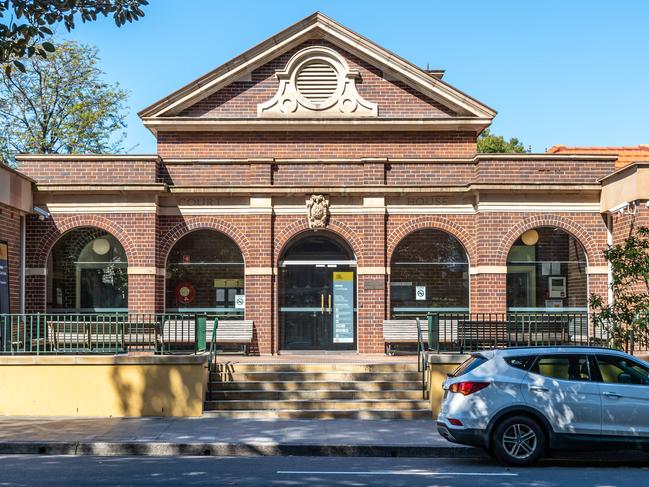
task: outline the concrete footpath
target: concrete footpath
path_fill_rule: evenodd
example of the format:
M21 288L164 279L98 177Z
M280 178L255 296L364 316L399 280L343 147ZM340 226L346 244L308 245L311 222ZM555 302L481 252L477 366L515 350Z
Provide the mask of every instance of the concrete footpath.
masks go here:
M184 455L249 456L262 455L409 457L451 457L478 458L486 456L481 450L452 444L440 437L432 420L260 420L201 418L28 418L0 417L0 454L27 454L180 456Z

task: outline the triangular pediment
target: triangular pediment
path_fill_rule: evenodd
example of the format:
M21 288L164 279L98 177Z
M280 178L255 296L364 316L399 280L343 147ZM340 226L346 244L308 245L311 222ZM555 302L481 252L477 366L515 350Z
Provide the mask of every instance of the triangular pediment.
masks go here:
M495 115L495 111L442 81L436 76L417 67L319 13L315 13L138 113L152 129L158 120L200 119L202 123L219 119L271 119L287 117L309 119L316 118L409 119L450 121L460 119L486 126ZM395 99L402 105L395 106Z

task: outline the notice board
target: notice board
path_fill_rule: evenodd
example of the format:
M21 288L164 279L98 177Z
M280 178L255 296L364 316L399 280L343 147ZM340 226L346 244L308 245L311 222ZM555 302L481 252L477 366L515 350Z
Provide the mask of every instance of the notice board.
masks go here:
M334 282L334 308L333 312L334 316L334 332L333 343L353 343L354 339L354 272L334 272L333 280Z

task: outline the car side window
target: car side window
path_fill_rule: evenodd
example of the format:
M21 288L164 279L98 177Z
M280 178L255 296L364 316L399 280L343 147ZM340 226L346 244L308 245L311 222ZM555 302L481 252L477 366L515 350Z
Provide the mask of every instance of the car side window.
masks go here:
M530 369L535 360L537 356L535 355L531 355L527 356L517 356L505 357L504 359L507 364L515 368L521 369L526 371Z
M601 354L596 356L602 382L607 383L645 385L649 385L649 369L638 363L623 356Z
M587 356L579 354L556 354L552 355L541 355L531 368L531 372L548 377L564 380L590 381L590 374Z

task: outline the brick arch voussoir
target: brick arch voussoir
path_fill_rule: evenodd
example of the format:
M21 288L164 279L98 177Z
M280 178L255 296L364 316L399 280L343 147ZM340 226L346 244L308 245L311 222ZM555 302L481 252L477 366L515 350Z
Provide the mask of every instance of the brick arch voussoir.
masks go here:
M465 249L471 265L476 265L477 261L477 250L476 243L471 237L468 231L461 225L440 216L426 216L410 220L402 224L388 237L387 248L387 262L391 262L393 253L401 241L409 235L417 231L427 229L434 229L446 232L456 238Z
M498 265L503 266L507 266L507 257L511 248L514 243L525 231L539 227L555 227L563 230L575 237L582 246L586 254L589 265L593 265L597 262L595 246L589 234L581 225L574 221L567 218L555 215L536 215L517 222L513 227L512 226L501 240L497 253Z
M356 258L358 266L364 266L364 251L361 240L351 228L342 222L331 222L323 232L329 231L344 239L351 248ZM274 239L274 248L277 250L275 258L277 264L287 244L296 236L311 230L306 221L296 221L286 226Z
M53 248L60 239L68 232L78 228L92 227L101 229L109 233L118 240L124 249L129 264L135 262L136 247L133 242L128 233L122 226L109 219L99 215L76 215L71 217L56 221L55 226L51 227L47 233L41 238L38 251L35 260L37 267L45 267L47 264L47 260Z
M181 238L194 231L204 229L213 230L222 233L232 239L239 248L246 263L250 262L250 245L246 236L233 225L223 220L213 217L196 217L187 219L177 224L167 231L160 241L158 249L158 265L164 267L169 253L173 247Z

